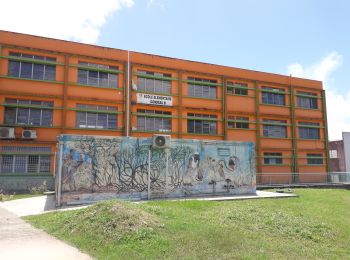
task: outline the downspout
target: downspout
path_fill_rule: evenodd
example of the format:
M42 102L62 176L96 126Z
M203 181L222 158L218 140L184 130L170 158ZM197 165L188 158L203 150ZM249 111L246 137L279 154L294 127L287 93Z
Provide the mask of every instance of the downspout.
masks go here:
M126 99L126 134L127 138L129 136L130 122L130 52L128 49L127 62L127 82Z
M56 193L56 198L57 206L60 207L61 205L61 201L62 183L62 176L63 158L63 142L60 142L59 145L59 153L58 170L58 186L57 184L58 189Z

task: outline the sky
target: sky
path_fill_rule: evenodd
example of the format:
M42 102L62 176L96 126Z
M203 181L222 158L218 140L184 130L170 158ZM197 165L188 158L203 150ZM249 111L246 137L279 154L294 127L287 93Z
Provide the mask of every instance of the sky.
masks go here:
M0 17L0 29L62 39L166 56L268 72L321 80L326 90L329 136L330 140L342 140L342 132L350 132L350 83L349 79L350 65L350 1L346 0L204 0L34 0L0 0L3 12Z

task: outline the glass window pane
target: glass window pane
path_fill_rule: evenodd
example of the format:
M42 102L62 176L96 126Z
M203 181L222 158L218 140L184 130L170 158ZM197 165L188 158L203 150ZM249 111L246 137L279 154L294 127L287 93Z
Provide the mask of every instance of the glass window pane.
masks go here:
M77 112L76 115L76 127L80 128L84 128L87 127L86 124L86 113L84 112Z
M88 84L91 85L96 85L97 87L98 83L98 72L96 71L89 71L88 74Z
M10 60L9 62L8 69L8 75L12 77L19 77L20 75L20 62L18 61L14 61Z
M21 65L21 70L20 77L23 78L32 78L32 69L33 65L32 63L22 62Z
M31 125L40 126L41 116L41 109L32 109L31 107L30 112L30 117L29 124Z
M145 91L145 80L144 78L138 77L137 85L137 89L141 91Z
M27 163L26 165L27 161L27 156L23 155L17 155L15 156L14 173L24 173L28 172L26 170Z
M190 133L194 133L194 120L187 120L187 132Z
M118 78L117 74L109 74L109 81L108 86L113 88L117 88L118 86Z
M97 115L98 114L92 113L87 113L87 127L91 128L95 128L96 127Z
M17 110L16 108L6 107L5 110L5 124L15 124L16 122L16 110Z
M44 78L45 80L54 81L56 80L56 66L54 65L45 65L45 74Z
M195 120L194 123L194 132L197 133L203 133L203 121Z
M28 161L27 172L30 173L38 173L39 171L39 156L37 155L28 155Z
M145 83L146 91L153 92L154 92L154 81L151 79L145 78Z
M140 130L145 130L145 117L142 116L138 116L137 119L137 129Z
M87 84L88 82L88 71L86 70L78 69L78 83L81 84Z
M17 111L17 123L20 124L28 124L29 118L29 109L25 108L18 108Z
M44 126L52 126L52 116L53 112L52 110L42 109L42 120L41 125Z
M40 173L46 173L50 172L50 156L45 156L41 155L40 158Z
M192 96L191 97L195 96L195 94L194 85L188 84L188 96Z
M0 157L1 161L1 173L12 173L13 171L13 166L14 156L12 155L3 155Z
M44 65L42 64L33 64L33 79L37 79L42 80L44 79Z
M108 127L107 118L107 114L97 114L97 123L96 127L99 128L106 128Z
M104 72L99 72L99 86L108 86L108 73Z

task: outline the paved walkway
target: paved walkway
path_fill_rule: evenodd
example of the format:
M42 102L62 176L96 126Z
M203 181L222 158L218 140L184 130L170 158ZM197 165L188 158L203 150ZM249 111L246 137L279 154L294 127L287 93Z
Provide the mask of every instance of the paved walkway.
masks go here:
M77 249L55 238L40 230L34 228L14 214L3 208L0 202L0 259L9 260L22 259L33 260L31 259L40 260L63 260L79 260L92 259L87 255L82 253Z

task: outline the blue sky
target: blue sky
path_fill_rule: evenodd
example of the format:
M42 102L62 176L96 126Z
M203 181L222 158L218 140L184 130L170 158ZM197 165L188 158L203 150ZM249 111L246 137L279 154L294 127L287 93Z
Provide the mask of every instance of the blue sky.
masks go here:
M327 91L330 140L341 139L341 131L350 131L350 92L348 78L350 67L350 20L349 15L350 1L312 0L218 0L214 1L204 0L78 0L72 1L66 0L48 2L43 0L11 0L4 7L13 8L20 5L25 5L21 14L15 17L9 12L0 17L0 29L91 43L111 47L230 66L283 74L291 73L296 76L322 80ZM68 12L64 5L69 3L72 8Z
M239 67L285 74L290 63L300 62L308 66L335 50L343 56L350 56L350 37L349 33L350 20L347 16L350 9L350 1L274 0L248 0L244 1L226 0L209 1L201 0L154 0L152 4L146 0L135 1L134 7L125 10L110 18L108 23L102 28L98 44L169 56ZM333 74L341 90L346 81L345 64Z

